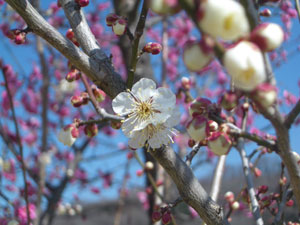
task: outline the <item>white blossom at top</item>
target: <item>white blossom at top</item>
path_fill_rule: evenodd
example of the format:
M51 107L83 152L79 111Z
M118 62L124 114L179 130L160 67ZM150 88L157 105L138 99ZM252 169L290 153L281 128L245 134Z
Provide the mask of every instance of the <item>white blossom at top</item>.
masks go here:
M216 38L221 38L225 40L235 40L248 34L250 29L249 23L244 9L241 4L233 0L206 0L201 3L201 9L199 13L200 14L199 19L199 24L205 33L209 34Z
M235 86L240 89L246 91L251 91L257 87L257 86L265 81L266 75L264 63L263 56L259 48L254 44L250 42L246 41L241 41L235 46L227 50L224 55L223 62L224 60L224 65L227 70L233 81Z
M142 130L150 124L154 126L164 123L171 115L175 106L176 100L175 96L169 89L162 87L156 89L156 85L154 81L146 78L143 78L135 84L134 84L131 91L127 92L122 92L115 97L112 102L112 105L114 112L121 116L128 116L124 121L122 125L122 129L124 133L127 137L131 137L132 133L136 131Z

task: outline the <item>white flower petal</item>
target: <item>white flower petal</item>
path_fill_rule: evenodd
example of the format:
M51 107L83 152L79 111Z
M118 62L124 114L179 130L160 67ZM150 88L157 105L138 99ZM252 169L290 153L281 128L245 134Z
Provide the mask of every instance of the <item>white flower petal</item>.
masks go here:
M113 100L112 103L112 107L115 113L119 114L120 115L125 115L129 113L133 110L134 106L134 100L130 93L124 92L122 92L116 96Z
M153 95L153 104L152 104L155 110L159 111L159 113L155 113L152 118L152 122L154 125L165 122L170 116L173 111L174 108L176 103L176 98L172 91L166 88L165 88L162 87L157 89L157 93L154 97Z
M144 130L133 132L131 139L129 140L128 145L132 148L136 149L140 148L144 146L148 136L147 133L147 129L144 129Z
M154 81L150 79L144 78L141 79L133 85L132 90L133 95L140 99L141 101L145 101L149 99L154 93L156 88L156 85Z
M180 123L180 119L181 115L180 111L178 107L175 107L173 110L172 115L166 120L165 125L166 127L170 128L175 126L179 124Z

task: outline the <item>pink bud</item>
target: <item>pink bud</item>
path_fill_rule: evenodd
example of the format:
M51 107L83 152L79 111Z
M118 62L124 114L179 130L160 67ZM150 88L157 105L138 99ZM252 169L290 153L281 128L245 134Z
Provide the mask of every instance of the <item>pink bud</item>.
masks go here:
M262 10L259 14L260 16L269 17L272 15L272 14L271 10L267 9Z
M26 40L26 33L24 32L22 32L17 35L15 37L14 41L17 45L24 44Z
M118 36L119 36L123 35L126 31L127 23L125 19L121 18L117 20L112 26L113 32Z
M272 51L279 47L282 43L284 40L284 32L282 28L277 24L273 23L263 23L259 25L251 32L250 41L255 43L261 50L267 52Z
M80 107L82 104L83 100L81 96L72 96L70 102L71 100L71 104L74 106L72 107Z
M159 211L154 211L152 214L152 221L155 222L159 221L161 219L162 215Z
M230 191L226 192L224 196L227 202L232 203L234 200L234 193Z
M98 102L102 102L104 101L106 96L105 92L104 92L100 89L96 88L98 87L93 86L92 89L92 91L95 97Z
M111 126L112 128L117 130L121 128L122 124L121 122L115 121L111 121Z
M95 124L89 124L84 127L84 132L87 136L91 138L92 137L96 136L98 133L98 126Z
M236 107L238 105L239 101L239 97L237 93L229 90L225 92L221 99L221 105L225 110L230 111Z
M291 198L290 200L286 202L286 206L288 207L292 207L294 204L294 202Z
M138 175L139 177L143 175L144 171L142 170L137 170L136 173L137 177Z
M67 73L69 74L67 74L65 79L69 82L72 82L76 80L80 79L80 72L76 69L72 69L72 70Z
M75 36L75 35L71 28L69 29L68 29L66 33L66 37L70 40L72 40Z
M213 104L212 103L210 100L203 98L196 98L192 103L189 108L189 112L191 116L193 116L204 115L208 113L208 107Z
M158 43L154 42L150 42L146 44L143 49L144 52L151 53L152 55L156 55L160 53L162 49L162 46Z
M167 212L163 214L162 219L162 223L165 225L169 224L170 223L172 218L171 217L171 213L169 212Z
M85 7L89 4L89 0L76 0L76 1L80 6L81 7Z
M251 94L252 98L257 106L265 109L269 107L275 103L277 99L277 90L276 86L274 86L268 83L262 83L264 84L260 84Z
M232 145L232 142L227 134L222 132L214 132L208 139L208 146L212 151L215 154L221 156L219 155L224 155L228 153Z
M205 117L201 116L199 116L192 118L192 120L188 123L187 127L187 131L191 138L196 141L198 142L201 141L206 138L209 134L208 121Z
M268 190L268 186L266 185L261 185L260 187L259 185L258 192L259 194L263 194L267 192Z
M205 41L201 40L200 42L193 41L189 41L185 44L183 52L183 60L188 70L197 72L199 71L209 64L213 57L213 53L212 49Z
M181 82L182 87L187 90L189 90L191 87L191 80L190 79L186 77L182 77Z
M260 177L262 174L262 172L259 168L255 167L254 170L254 174L256 177Z
M111 13L107 15L106 18L106 25L109 26L113 26L113 25L119 18L119 16L113 13Z
M88 104L89 98L89 96L87 92L82 92L80 95L80 96L82 99L82 105L84 105Z

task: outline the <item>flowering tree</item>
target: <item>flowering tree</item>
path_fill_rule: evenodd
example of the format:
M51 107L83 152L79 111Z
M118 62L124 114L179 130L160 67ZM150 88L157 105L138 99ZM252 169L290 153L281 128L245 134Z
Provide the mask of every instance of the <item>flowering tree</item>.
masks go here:
M300 202L300 156L290 148L289 130L293 124L299 124L300 103L297 97L286 91L281 99L272 68L280 63L279 52L282 58L286 57L285 51L280 47L284 41L288 42L291 35L291 20L300 15L298 0L295 9L289 0L201 0L157 0L141 1L135 0L91 2L87 0L62 0L44 5L38 0L6 0L6 4L0 0L3 20L1 27L4 35L17 45L22 45L31 51L36 48L37 60L30 72L22 71L24 65L17 56L13 63L21 68L19 72L4 59L0 63L2 72L0 133L5 149L0 162L5 189L0 188L0 196L6 204L6 210L1 215L1 224L51 224L56 214L68 210L69 215L81 211L80 205L66 208L61 200L64 192L69 184L76 182L83 186L89 186L93 193L98 194L100 189L92 185L93 176L88 175L88 170L80 166L86 158L85 149L97 149L104 145L98 138L110 136L108 145L117 146L119 136L113 136L117 129L126 136L126 143L117 147L127 152L125 173L120 194L120 206L114 223L119 225L130 162L134 156L142 167L136 174L146 174L149 212L154 222L175 223L171 210L183 201L202 218L205 223L210 225L229 224L231 213L239 208L241 199L235 198L232 192L226 193L225 198L229 207L225 209L217 202L227 153L236 149L240 155L247 186L239 191L256 224L265 224L261 216L268 210L274 215L273 224L284 224L284 206L291 206L294 200L299 208ZM268 193L268 185L254 187L252 173L259 177L260 170L251 162L257 153L256 162L263 154L277 153L282 163L282 173L279 193ZM205 191L191 168L192 160L201 151L206 152L209 158L218 157L210 194ZM170 202L163 196L161 176L164 172L168 174L178 189L178 198ZM266 132L255 126L254 120L260 113L271 126ZM102 179L105 186L111 186L112 175L98 170L95 179ZM275 15L280 13L283 26L273 23L272 10ZM247 144L253 142L259 146L247 155L245 149ZM293 106L285 116L279 108L285 104ZM139 158L139 148L144 155L145 162ZM186 147L193 148L186 154ZM120 154L119 150L112 155ZM272 9L266 8L270 4Z

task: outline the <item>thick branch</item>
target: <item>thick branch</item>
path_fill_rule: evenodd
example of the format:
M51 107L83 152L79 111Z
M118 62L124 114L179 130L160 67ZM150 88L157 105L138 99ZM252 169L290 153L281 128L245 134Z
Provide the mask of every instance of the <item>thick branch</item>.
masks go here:
M158 149L151 151L151 155L163 166L166 172L170 175L172 179L175 183L181 196L184 201L195 209L203 220L209 225L215 225L228 224L227 220L223 220L223 210L221 206L220 206L211 199L196 178L193 173L190 167L170 148L163 149Z
M28 0L5 0L9 5L17 11L34 33L40 36L44 39L51 45L59 51L74 65L80 70L84 73L96 84L108 94L112 98L116 96L120 92L126 89L125 84L122 80L120 76L114 71L109 59L105 56L99 53L100 49L98 45L97 48L93 49L94 45L89 46L92 49L87 49L87 45L83 45L84 52L88 50L90 58L85 54L71 42L64 37L43 18L31 5ZM104 58L97 58L100 54ZM85 40L90 38L85 36ZM74 23L78 23L78 21L74 21Z
M299 99L297 103L294 107L290 112L285 118L285 121L284 122L287 129L291 129L290 128L296 119L300 112L300 101Z

